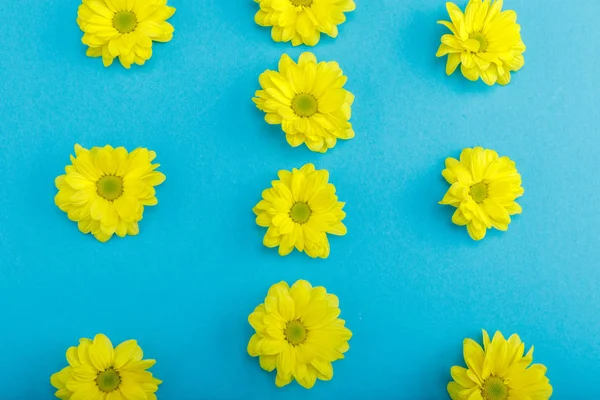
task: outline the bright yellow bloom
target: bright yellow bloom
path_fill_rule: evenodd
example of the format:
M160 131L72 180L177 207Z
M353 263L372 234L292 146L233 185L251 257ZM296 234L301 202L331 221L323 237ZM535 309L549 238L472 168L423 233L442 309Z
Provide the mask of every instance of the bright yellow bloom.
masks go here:
M79 7L77 22L84 34L81 41L89 47L86 54L91 57L101 57L105 66L111 65L114 58L118 57L121 63L125 68L129 68L134 63L142 65L152 56L152 41L167 42L172 39L174 29L172 25L166 22L175 12L175 8L166 5L166 0L84 0Z
M313 387L317 379L326 380L332 379L333 373L332 361L344 358L344 354L349 348L348 342L352 335L351 331L345 327L345 321L338 318L340 313L338 297L327 293L324 287L312 287L307 281L299 280L290 288L285 281L274 285L269 290L264 304L260 304L248 318L250 325L257 331L250 339L247 350L252 357L259 357L260 365L263 369L270 372L277 368L276 385L279 387L287 385L294 379L305 388Z
M337 139L350 139L355 136L350 121L351 115L351 106L354 100L353 94L343 88L347 80L337 62L322 62L318 63L314 54L307 52L300 55L298 65L286 53L280 58L279 71L268 70L261 74L259 80L262 90L257 91L253 100L259 109L266 113L265 119L268 124L281 124L289 145L296 147L304 143L313 151L324 153L335 146Z
M540 363L531 365L533 358L533 345L526 355L524 355L525 345L515 333L507 341L500 332L496 332L491 342L487 332L483 329L483 338L484 348L471 339L465 339L463 351L467 369L457 366L451 367L451 374L454 381L449 383L447 387L450 397L454 400L509 400L513 399L542 400L548 400L552 394L552 388L546 375L546 367Z
M80 344L76 347L71 347L67 350L66 355L69 366L51 376L51 384L59 390L54 394L60 399L69 400L157 400L155 393L162 381L153 377L151 373L147 370L155 364L155 360L142 360L143 352L135 340L129 340L122 343L115 348L107 337L102 334L97 334L93 341L85 338L80 340Z
M521 179L514 162L507 157L499 157L495 151L476 147L464 149L461 153L460 161L453 158L446 158L446 168L442 173L445 179L452 185L440 203L450 205L457 208L452 218L453 223L462 226L466 225L469 235L475 240L481 240L486 236L486 229L495 228L499 230L506 231L511 220L510 215L520 214L522 210L515 200L525 192L521 186Z
M291 42L295 46L302 44L313 46L319 42L321 32L335 38L338 34L338 26L347 20L344 13L354 11L356 7L353 0L253 0L260 4L260 9L255 16L255 22L261 26L272 26L271 36L275 42Z
M260 226L268 228L263 241L264 245L271 248L279 246L279 254L283 256L287 255L295 248L300 252L305 251L307 255L313 258L328 258L330 250L327 234L344 235L348 232L342 221L346 214L342 209L346 203L339 202L334 184L328 183L329 173L325 170L315 170L314 164L306 164L301 168L290 171L282 170L278 172L279 180L272 181L272 187L263 191L262 195L263 199L252 209L256 215L256 223Z
M448 54L446 69L448 75L452 74L460 63L462 73L468 80L475 81L480 78L488 85L498 84L503 85L509 84L511 77L511 71L519 71L524 66L524 58L522 54L526 49L520 34L520 25L516 24L517 14L511 10L502 11L503 0L470 0L464 14L456 4L450 2L446 4L451 21L437 21L451 30L452 34L444 34L441 39L442 43L437 53L438 58Z
M166 179L162 173L155 171L161 164L151 164L157 154L144 148L139 148L129 153L122 147L113 149L111 146L95 147L89 150L75 144L75 157L71 156L71 164L65 168L66 174L57 177L55 183L59 191L55 198L55 203L60 209L68 214L69 219L78 223L80 231L87 234L91 232L100 242L107 242L115 233L121 237L128 235L137 235L139 231L138 222L142 219L144 206L152 206L157 204L154 187L162 183Z

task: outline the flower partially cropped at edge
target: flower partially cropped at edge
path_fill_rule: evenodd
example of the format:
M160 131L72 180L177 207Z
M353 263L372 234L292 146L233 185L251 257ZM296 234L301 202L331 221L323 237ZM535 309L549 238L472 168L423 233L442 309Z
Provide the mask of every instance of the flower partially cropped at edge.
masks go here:
M342 221L346 214L342 209L346 203L339 202L334 184L328 183L329 174L327 170L315 170L314 164L306 164L301 168L290 171L282 170L278 172L279 180L272 181L272 187L263 191L262 195L263 199L252 209L256 215L256 223L260 226L268 228L263 240L263 244L268 247L279 247L279 254L283 256L287 255L295 248L313 258L328 258L331 248L326 234L344 235L348 232Z
M344 358L344 354L349 348L348 342L353 334L345 325L345 321L338 318L340 313L338 297L327 293L324 287L312 287L310 283L304 280L299 280L290 288L286 282L281 282L272 286L269 290L264 304L260 304L248 318L250 324L256 331L248 343L247 351L253 357L259 357L260 366L265 370L270 372L277 369L276 386L281 387L287 385L294 379L305 388L313 388L317 378L321 380L330 380L333 376L332 362Z
M260 9L255 16L255 22L261 26L272 27L271 36L275 42L291 42L295 46L302 44L313 46L319 42L321 32L335 38L338 34L338 26L346 21L344 13L354 11L356 6L353 0L253 0L260 4Z
M517 22L517 14L511 10L502 11L503 0L470 0L464 14L456 4L450 2L446 3L447 8L451 21L437 21L446 27L453 33L443 35L441 39L442 43L436 55L440 57L448 55L446 70L447 75L451 75L461 63L461 73L468 79L474 81L480 78L488 85L500 84L505 85L511 81L511 72L520 70L524 64L523 52L527 49L520 36L520 26Z
M175 8L166 5L166 0L84 0L79 7L77 22L84 34L81 41L89 47L86 54L91 57L102 57L103 64L107 67L111 65L114 58L118 57L121 63L125 68L129 68L134 63L142 66L152 55L152 41L167 42L172 39L174 29L172 25L165 21L175 13Z
M98 333L93 340L83 338L77 347L71 347L67 350L66 355L69 366L51 376L51 384L58 389L55 395L59 398L65 400L157 400L155 393L162 381L153 377L151 373L147 370L155 364L155 360L143 360L143 352L135 340L129 340L119 344L115 349L107 336Z
M522 213L521 207L515 200L525 192L521 186L521 177L517 170L514 162L508 157L499 157L495 151L476 147L463 149L459 159L447 158L445 163L447 168L441 173L451 186L440 203L453 206L457 208L452 218L452 222L461 226L467 226L468 234L475 240L480 240L485 237L487 229L495 228L506 232L511 221L510 215Z
M296 147L304 143L313 151L324 153L335 146L338 139L350 139L355 136L350 121L351 115L351 107L355 98L352 93L343 88L347 80L337 62L318 62L313 53L305 52L300 56L297 64L285 53L279 61L279 71L268 70L261 74L259 80L262 90L257 91L253 100L259 109L266 113L265 119L268 124L281 124L289 145Z
M476 342L468 338L464 340L463 351L467 368L452 366L451 371L453 381L448 384L447 389L450 396L453 400L509 400L513 399L548 400L553 391L546 374L546 367L541 364L531 364L533 360L533 345L525 355L525 345L515 333L507 341L500 332L496 332L491 342L487 332L483 329L483 348Z
M124 147L114 148L110 146L98 147L87 150L75 144L75 157L71 156L71 164L65 167L66 174L57 177L55 183L59 191L55 198L55 204L63 211L67 213L70 220L77 222L81 232L93 234L95 238L102 242L108 241L115 233L121 237L128 235L137 235L139 231L138 223L143 217L144 206L152 206L158 203L154 187L161 184L166 178L161 172L155 171L161 164L151 164L156 156L155 152L141 147L129 153Z

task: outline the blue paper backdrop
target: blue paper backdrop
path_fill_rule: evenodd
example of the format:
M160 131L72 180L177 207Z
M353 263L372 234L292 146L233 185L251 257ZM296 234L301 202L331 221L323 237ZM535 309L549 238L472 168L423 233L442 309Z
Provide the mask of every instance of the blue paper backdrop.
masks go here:
M546 364L556 399L599 399L600 343L600 261L598 151L599 102L598 49L600 3L594 0L555 4L540 0L506 0L506 7L517 10L527 47L525 66L508 87L491 87L444 75L445 61L434 56L444 29L435 22L447 18L443 1L361 1L336 40L325 39L313 50L320 60L337 60L349 77L347 88L357 95L352 118L357 137L323 155L288 146L279 128L267 125L251 101L261 71L275 68L282 52L296 57L305 49L272 42L269 30L252 22L257 5L247 0L173 0L175 40L154 46L154 56L146 65L127 71L118 65L105 69L99 59L87 58L76 21L78 1L0 2L3 19L0 52L0 344L0 376L3 400L52 398L49 375L65 366L65 350L80 338L104 332L116 343L131 338L138 339L147 357L159 360L152 371L165 382L158 393L160 399L445 399L450 366L461 363L463 337L481 338L480 328L520 334L527 345L535 344L535 361ZM347 359L334 363L335 378L307 391L295 384L277 390L273 374L266 373L245 351L252 331L246 318L274 282L301 278L323 286L340 297L342 316L354 333ZM157 189L160 205L146 209L139 236L102 243L82 234L53 203L54 179L68 162L75 142L87 147L108 144L155 149L168 181ZM255 225L251 209L279 169L297 168L308 161L328 170L342 200L346 202L348 236L331 239L331 258L322 262L297 253L285 258L262 246L263 229ZM452 208L438 205L448 186L440 175L445 158L477 144L514 158L524 180L523 216L516 216L507 233L492 232L483 242L472 242L464 229L451 225Z

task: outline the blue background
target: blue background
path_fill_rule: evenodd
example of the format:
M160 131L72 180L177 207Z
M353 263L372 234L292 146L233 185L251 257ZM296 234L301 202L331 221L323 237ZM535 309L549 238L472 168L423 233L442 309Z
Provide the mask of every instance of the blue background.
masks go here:
M340 144L324 155L288 146L278 126L268 126L251 101L261 71L275 68L282 52L295 58L305 49L271 41L269 29L254 25L255 2L243 0L173 0L175 40L154 46L154 57L144 66L126 70L117 64L106 70L99 59L86 58L76 20L78 1L0 2L4 22L0 39L0 325L0 377L3 400L52 398L49 375L66 365L65 350L79 339L103 332L116 344L130 338L138 339L147 357L159 360L152 372L165 381L158 393L160 399L445 399L450 366L461 363L463 337L481 338L480 328L520 334L527 345L535 344L535 361L546 364L556 399L599 399L600 343L600 232L598 161L600 90L598 46L600 2L588 0L550 5L542 0L507 0L505 7L517 10L527 47L526 64L508 87L490 87L444 74L445 60L434 58L444 28L435 21L447 18L443 1L362 1L341 28L339 39L324 39L313 50L320 60L337 60L350 79L346 87L356 95L352 118L357 138ZM275 375L264 372L245 350L252 331L246 317L263 299L270 284L302 278L339 295L343 317L354 334L346 359L334 364L335 378L307 391L294 383L280 390L274 386ZM102 243L81 233L53 203L55 177L62 173L76 142L88 147L110 144L154 149L168 180L157 189L160 205L146 209L139 236ZM256 226L251 210L279 169L297 168L308 161L327 169L342 201L346 201L348 236L331 239L331 257L323 262L298 253L282 258L262 245L263 228ZM515 217L507 233L491 232L483 242L474 242L450 221L453 209L437 204L449 187L441 176L445 158L477 144L514 158L524 181L523 215Z

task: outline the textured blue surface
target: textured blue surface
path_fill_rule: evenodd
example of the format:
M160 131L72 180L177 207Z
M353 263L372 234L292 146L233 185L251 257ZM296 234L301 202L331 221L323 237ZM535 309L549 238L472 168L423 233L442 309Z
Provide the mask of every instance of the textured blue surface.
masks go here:
M278 128L266 125L251 101L261 71L274 67L283 51L296 58L305 49L272 42L268 30L254 25L255 3L244 0L173 0L178 11L171 21L177 30L173 42L154 46L154 56L148 64L128 71L117 65L105 70L99 59L86 58L76 21L77 1L0 2L4 23L0 40L0 145L0 377L3 400L52 398L49 375L65 366L64 351L80 338L104 332L116 343L136 337L149 357L159 360L152 371L165 382L158 393L160 399L445 399L450 366L461 363L463 337L481 338L480 328L520 334L527 345L536 344L535 361L547 364L556 399L600 399L597 381L600 368L600 232L598 161L600 80L597 73L600 2L588 0L553 5L541 0L506 0L506 7L517 10L527 47L525 67L508 87L491 87L444 75L444 61L434 57L443 29L435 20L446 19L444 1L361 1L336 40L325 39L313 50L320 60L338 60L350 80L346 87L356 95L353 120L357 137L323 155L289 147ZM295 383L281 390L245 351L252 330L245 320L273 283L303 278L340 296L343 317L354 333L346 359L335 363L332 382L319 382L309 393ZM55 177L62 172L74 144L146 147L156 150L167 180L157 191L160 205L146 209L139 236L102 243L82 234L53 203ZM256 227L251 209L279 169L299 167L308 161L328 169L342 201L346 201L348 236L331 240L332 254L325 262L299 254L280 259L276 251L262 247L263 228ZM493 232L481 243L472 242L464 229L451 225L452 208L436 205L448 187L440 175L444 159L477 144L514 158L524 179L523 216L517 216L506 233Z

